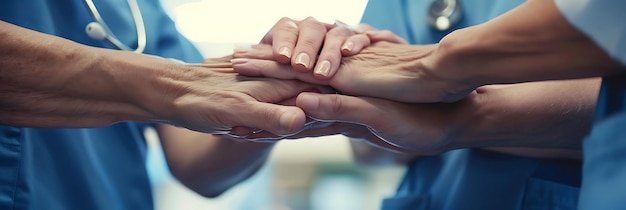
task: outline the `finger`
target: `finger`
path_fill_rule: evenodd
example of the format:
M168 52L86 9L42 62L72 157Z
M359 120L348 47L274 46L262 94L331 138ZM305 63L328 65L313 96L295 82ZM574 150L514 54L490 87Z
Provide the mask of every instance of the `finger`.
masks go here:
M230 55L228 55L226 56L214 58L208 58L204 59L202 63L228 63L233 57Z
M364 98L335 94L300 93L296 100L296 105L302 109L307 115L321 121L332 121L349 122L364 125L371 127L378 127L384 117L383 106L377 106Z
M270 132L277 135L287 135L295 133L303 128L306 121L306 117L303 111L296 107L279 105L254 101L247 105L248 109L241 110L237 110L237 112L230 115L233 120L233 124L253 128L257 128L264 131Z
M354 28L354 32L357 33L364 33L368 31L374 31L379 30L368 24L362 23L361 23Z
M274 58L281 63L287 64L291 62L292 54L294 48L298 40L299 32L299 27L297 23L293 20L289 18L283 17L275 25L271 30L264 38L261 42L263 44L271 44L273 49Z
M271 45L258 44L260 45L253 45L250 47L239 47L234 49L232 57L235 58L251 58L255 59L274 60L274 56ZM231 60L233 59L228 59Z
M382 30L380 31L369 31L365 33L369 38L372 43L376 42L385 41L400 44L408 44L408 42L404 39L399 36L388 30Z
M279 136L269 132L264 131L261 129L242 126L233 126L227 133L229 136L242 139L266 138L275 138ZM291 106L295 106L297 98L293 97L277 103L281 105ZM306 129L318 121L315 120L307 116L303 129ZM321 93L322 90L315 88L307 88L301 92L308 92ZM325 92L329 92L326 89Z
M315 64L314 76L319 79L330 79L334 74L340 65L342 56L341 52L341 48L343 44L348 37L352 35L351 30L346 27L335 27L328 32L324 41L323 47L321 51L316 66Z
M341 48L342 55L347 56L349 56L357 54L364 48L372 44L369 37L365 34L358 34L350 37L344 42Z
M301 72L293 71L292 67L287 65L283 65L275 61L271 60L264 60L241 58L231 60L234 71L242 75L250 76L254 76L256 77L261 76L274 78L281 79L295 79L309 83L314 84L324 85L328 85L330 83L326 80L320 80L315 78L311 73L307 72Z
M294 69L301 72L306 72L311 70L315 61L324 41L325 35L327 32L326 25L318 21L312 17L309 17L299 23L299 33L297 39L297 44L296 44L291 62Z

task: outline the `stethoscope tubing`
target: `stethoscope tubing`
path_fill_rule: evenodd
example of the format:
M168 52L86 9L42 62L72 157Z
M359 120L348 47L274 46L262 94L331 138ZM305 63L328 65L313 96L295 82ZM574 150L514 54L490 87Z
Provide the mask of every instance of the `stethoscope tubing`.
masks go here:
M145 27L142 15L136 0L127 0L128 5L131 11L136 29L137 37L138 39L137 48L133 49L124 44L118 39L114 35L104 20L101 16L93 1L94 0L84 0L91 14L95 21L101 25L105 31L106 35L105 39L113 45L121 50L130 51L138 53L142 53L145 49L147 40Z

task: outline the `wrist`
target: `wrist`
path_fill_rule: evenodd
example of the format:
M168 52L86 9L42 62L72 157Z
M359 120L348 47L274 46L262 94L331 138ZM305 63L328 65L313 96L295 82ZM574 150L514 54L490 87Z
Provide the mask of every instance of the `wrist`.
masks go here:
M481 75L481 66L476 65L473 61L472 57L475 52L467 37L460 31L468 29L463 29L452 32L442 39L436 46L431 54L417 64L429 75L435 80L440 81L443 90L450 95L442 101L456 101L463 98L473 91L477 87L484 85L488 83Z
M172 61L152 56L122 51L117 51L105 49L98 49L99 52L96 67L99 72L105 72L106 76L114 80L106 85L110 85L110 94L120 103L125 105L127 109L121 109L120 118L127 121L166 122L168 118L164 117L174 110L173 103L176 99L173 95L174 86L173 73L172 69L177 68L182 68L185 66Z

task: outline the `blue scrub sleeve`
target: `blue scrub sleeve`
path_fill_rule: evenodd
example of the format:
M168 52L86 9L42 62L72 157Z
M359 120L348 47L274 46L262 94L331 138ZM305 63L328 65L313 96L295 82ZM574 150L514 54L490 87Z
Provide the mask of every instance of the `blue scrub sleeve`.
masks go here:
M618 61L623 65L626 65L626 24L623 23L626 18L626 12L623 11L626 9L626 1L622 0L554 0L557 7L565 18L575 27L590 38L613 58Z

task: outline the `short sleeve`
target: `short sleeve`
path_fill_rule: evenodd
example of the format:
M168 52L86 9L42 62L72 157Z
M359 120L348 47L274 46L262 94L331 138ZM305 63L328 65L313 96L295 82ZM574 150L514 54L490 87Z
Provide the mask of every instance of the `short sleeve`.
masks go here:
M623 65L626 65L626 24L623 23L626 18L626 1L622 0L554 0L557 7L563 16L575 27L591 39L614 59L618 61Z

